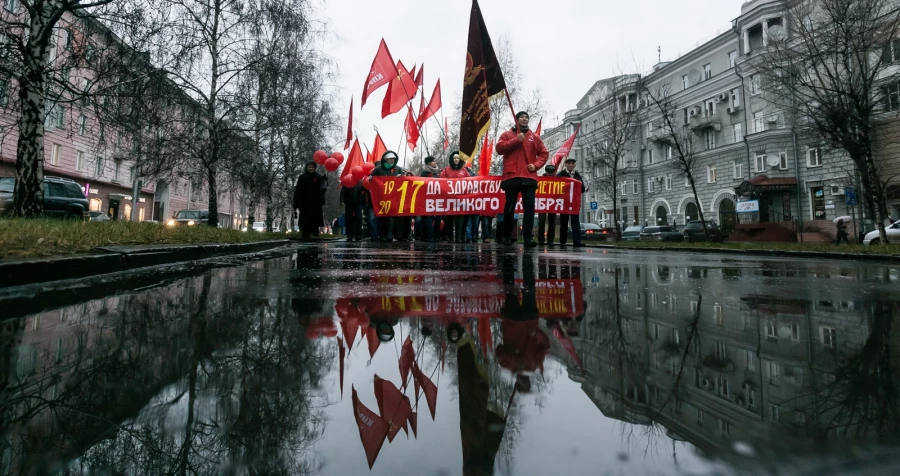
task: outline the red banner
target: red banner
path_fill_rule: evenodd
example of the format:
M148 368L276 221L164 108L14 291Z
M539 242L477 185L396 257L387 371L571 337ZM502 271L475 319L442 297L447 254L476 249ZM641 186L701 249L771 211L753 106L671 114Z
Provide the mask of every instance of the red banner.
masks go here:
M382 217L442 216L449 215L493 215L502 213L505 201L505 193L500 187L501 177L473 177L458 179L447 179L416 177L378 177L370 177L367 187L372 197L373 206L377 216ZM534 209L538 213L579 214L581 205L581 184L576 180L567 178L539 177ZM522 212L521 198L516 208L518 213Z

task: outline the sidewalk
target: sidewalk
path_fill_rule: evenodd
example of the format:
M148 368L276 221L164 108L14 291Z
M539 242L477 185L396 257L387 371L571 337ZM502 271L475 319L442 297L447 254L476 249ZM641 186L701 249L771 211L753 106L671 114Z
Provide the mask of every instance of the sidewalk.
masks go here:
M661 244L637 245L587 243L587 248L618 249L636 251L667 252L688 252L710 254L737 254L747 256L780 257L794 257L803 258L847 260L876 261L892 263L900 263L900 253L878 252L862 253L850 251L839 251L843 248L833 246L835 251L809 250L802 250L751 248L739 248L713 245L707 246L694 246L674 244Z

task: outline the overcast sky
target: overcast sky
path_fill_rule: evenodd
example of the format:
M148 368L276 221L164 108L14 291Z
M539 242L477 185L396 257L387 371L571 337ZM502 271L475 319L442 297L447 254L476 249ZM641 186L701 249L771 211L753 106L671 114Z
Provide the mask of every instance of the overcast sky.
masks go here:
M554 126L567 110L572 109L595 81L612 75L618 68L633 73L636 64L645 71L657 62L657 46L661 46L663 59L671 59L730 27L732 20L739 15L743 0L480 0L480 5L490 34L495 43L502 35L509 35L514 46L514 53L529 90L539 86L553 116L545 119L545 126ZM389 149L396 149L400 143L404 113L398 113L385 119L380 118L381 102L386 86L371 95L364 109L359 110L362 89L381 38L385 39L395 61L401 60L408 68L424 62L426 101L430 96L436 80L441 79L444 116L454 111L452 103L461 91L471 0L323 0L330 31L341 37L329 46L329 53L337 64L340 76L337 81L341 101L337 106L345 125L351 93L354 99L354 129L361 140L371 148L375 137L373 125L379 129ZM438 134L436 122L430 121L434 130L430 133Z

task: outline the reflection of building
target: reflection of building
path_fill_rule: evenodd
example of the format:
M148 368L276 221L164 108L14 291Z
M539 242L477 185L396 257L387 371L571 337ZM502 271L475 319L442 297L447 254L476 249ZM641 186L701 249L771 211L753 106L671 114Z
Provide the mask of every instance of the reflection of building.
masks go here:
M867 375L865 368L852 368L854 360L881 362L887 358L863 348L879 338L895 339L889 331L881 337L878 330L891 315L886 309L897 305L858 301L858 295L842 289L806 288L798 285L807 276L786 265L763 263L762 268L706 267L633 266L586 271L590 274L599 274L606 285L589 291L593 302L604 302L604 308L589 310L575 343L587 371L582 388L606 415L631 423L661 422L675 438L684 439L708 451L730 448L732 440L767 445L771 430L798 432L811 436L834 435L846 429L867 433L866 417L874 419L875 408L852 423L845 423L842 406L853 399L845 397L867 379L881 379L893 386L897 375ZM791 297L776 297L747 291L776 283L797 287ZM570 374L580 372L569 359ZM870 385L877 391L882 381ZM881 428L895 428L891 422ZM564 360L565 354L555 351Z

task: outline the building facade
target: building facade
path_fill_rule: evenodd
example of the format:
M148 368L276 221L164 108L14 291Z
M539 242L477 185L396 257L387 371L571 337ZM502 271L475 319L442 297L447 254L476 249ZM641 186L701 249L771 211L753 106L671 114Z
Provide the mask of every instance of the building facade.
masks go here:
M827 239L834 231L833 219L842 216L857 216L872 222L858 202L854 207L850 191L860 190L854 164L845 153L799 132L791 112L767 99L755 59L768 45L769 34L791 34L784 0L756 0L745 3L731 27L673 61L659 63L641 79L641 92L628 92L614 101L606 97L610 82L623 77L597 81L575 108L567 112L563 123L543 134L549 148L558 147L579 123L582 127L572 152L583 174L599 185L609 172L597 167L596 144L604 139L603 107L638 108L633 143L617 182L619 218L620 225L681 225L698 218L701 210L706 219L716 221L740 240L764 240ZM690 128L695 162L693 171L697 192L697 200L667 140L660 110L651 96L665 96L670 106L677 109L676 126ZM609 191L595 186L585 199L584 219L611 227L616 219ZM892 131L897 127L887 127L880 149L888 169L900 165ZM889 210L895 220L900 218L900 182L896 179L888 186Z

